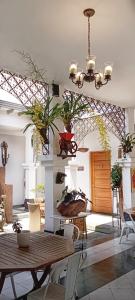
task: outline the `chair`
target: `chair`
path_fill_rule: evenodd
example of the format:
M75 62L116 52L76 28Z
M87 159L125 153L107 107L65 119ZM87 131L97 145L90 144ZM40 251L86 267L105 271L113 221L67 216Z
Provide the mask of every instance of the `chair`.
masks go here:
M128 209L124 210L123 210L121 202L119 202L119 211L122 223L122 226L120 238L120 243L121 243L123 235L124 235L124 230L126 233L126 237L127 239L130 231L130 228L135 234L135 223L131 215L130 211L126 210Z
M67 269L66 278L65 287L59 284L49 283L48 284L46 287L44 286L28 295L27 299L30 300L36 300L40 299L51 300L75 300L75 292L77 276L79 269L79 267L81 255L80 253L76 253L68 258L68 262Z
M68 259L67 258L63 260L58 262L53 265L53 271L51 277L51 281L54 283L59 283L60 279L60 274L61 276L62 272L65 272L67 268ZM70 240L72 240L75 245L76 240L78 240L80 233L79 228L75 225L71 223L65 223L64 226L64 237L65 237Z
M29 203L28 201L27 205L28 203L29 217L29 230L32 232L40 231L41 227L41 219L40 208L40 204L38 203Z
M64 236L69 239L72 239L74 242L79 239L80 232L79 228L75 225L71 223L65 223L64 226Z

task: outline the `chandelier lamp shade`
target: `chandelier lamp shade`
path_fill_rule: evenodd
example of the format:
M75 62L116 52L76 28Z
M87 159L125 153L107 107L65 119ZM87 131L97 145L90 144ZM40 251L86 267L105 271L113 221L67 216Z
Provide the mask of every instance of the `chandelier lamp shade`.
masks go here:
M91 52L90 45L91 47L90 40L90 18L95 14L95 10L90 8L83 10L84 17L85 15L88 19L88 56L86 62L86 73L82 71L79 71L77 67L77 63L73 62L74 63L71 63L69 70L69 77L72 81L74 84L78 86L78 88L82 88L85 81L91 83L89 82L93 82L95 83L95 87L96 89L100 89L100 87L107 84L111 79L112 69L112 65L110 64L105 64L104 72L96 72L95 69L95 65L96 57L92 55L91 56Z

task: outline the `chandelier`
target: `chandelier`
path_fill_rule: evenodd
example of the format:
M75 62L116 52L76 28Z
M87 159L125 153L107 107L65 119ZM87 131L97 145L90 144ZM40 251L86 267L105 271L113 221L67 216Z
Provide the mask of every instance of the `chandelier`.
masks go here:
M90 17L91 17L95 14L95 10L90 8L87 9L85 9L83 13L88 19L88 56L86 62L86 73L82 71L78 71L77 69L77 65L74 61L70 66L69 71L69 77L72 81L74 84L78 86L78 88L82 88L85 81L90 83L91 82L93 81L95 83L95 87L96 89L100 89L100 87L107 84L111 79L112 69L112 65L106 64L103 74L102 72L96 72L95 69L95 61L96 57L92 55L91 56L90 43Z

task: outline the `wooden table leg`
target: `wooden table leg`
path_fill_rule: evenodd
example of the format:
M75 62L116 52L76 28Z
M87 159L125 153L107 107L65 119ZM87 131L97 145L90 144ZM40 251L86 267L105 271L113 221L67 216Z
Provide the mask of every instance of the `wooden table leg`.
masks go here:
M0 281L0 293L1 293L4 283L5 279L7 274L2 272L1 274Z
M37 289L41 287L50 271L51 266L47 266L45 270L44 270L42 275L40 279L38 281L37 272L35 271L31 271L31 274L34 282L34 286L33 290Z

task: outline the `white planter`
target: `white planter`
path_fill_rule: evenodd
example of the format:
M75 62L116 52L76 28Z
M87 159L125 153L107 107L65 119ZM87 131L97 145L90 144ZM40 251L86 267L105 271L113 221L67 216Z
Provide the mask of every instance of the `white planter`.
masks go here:
M29 247L30 243L30 231L28 230L23 230L19 233L17 233L17 243L19 247Z

